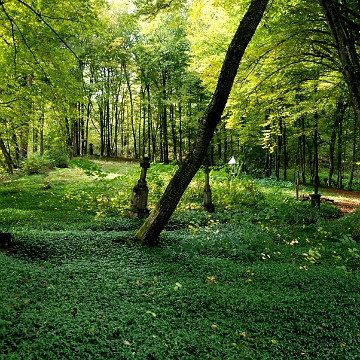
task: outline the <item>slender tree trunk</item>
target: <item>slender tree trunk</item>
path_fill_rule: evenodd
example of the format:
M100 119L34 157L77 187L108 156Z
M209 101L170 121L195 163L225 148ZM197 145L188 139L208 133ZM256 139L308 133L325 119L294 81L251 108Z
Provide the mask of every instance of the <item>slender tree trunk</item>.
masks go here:
M287 144L286 123L283 126L283 142L282 140L283 146L283 180L286 181L287 179L287 171L288 161Z
M282 131L283 133L282 124L282 119L279 119L279 125L277 139L276 155L275 160L275 169L276 179L279 180L280 178L280 167L281 161L282 143Z
M44 153L44 124L45 120L44 117L44 113L41 114L40 125L40 131L39 138L40 136L39 144L39 149L41 157Z
M163 97L162 110L162 123L163 145L163 160L164 164L168 164L169 162L169 153L168 138L168 134L167 113L167 93L166 89L167 83L167 72L165 69L162 74Z
M174 175L156 207L135 235L141 244L149 244L154 243L164 228L180 200L182 195L203 162L215 130L220 120L235 78L242 57L246 48L263 16L268 0L252 0L250 5L235 34L229 46L220 74L216 89L211 101L199 125L197 136L192 150L188 155L182 165Z
M71 125L68 118L65 118L65 126L66 136L65 134L66 139L66 143L68 154L70 159L72 159L73 155L73 138L71 132Z
M343 143L343 120L342 117L340 123L339 121L338 140L337 159L337 184L339 189L343 188L342 187L343 169L342 161Z
M111 129L110 110L110 103L109 98L107 98L106 103L105 113L106 131L106 156L109 157L111 156Z
M318 130L318 114L319 113L315 112L315 120L314 139L314 143L313 141L314 147L314 193L317 194L318 194L319 182L319 175L318 156L318 135L319 137Z
M182 137L182 107L180 103L179 107L179 111L178 109L179 115L179 159L180 165L182 162L183 154Z
M26 158L28 153L29 132L29 125L27 124L23 126L20 133L20 155L22 158Z
M227 156L228 158L228 141L227 136L226 125L225 121L223 121L222 126L222 131L219 132L223 134L220 138L223 138L224 142L224 146L223 159L224 163L227 163L228 161Z
M337 102L336 116L334 122L330 139L329 150L329 169L327 181L327 186L331 186L332 181L332 177L335 169L335 163L334 159L335 149L336 138L339 130L339 125L342 120L343 119L345 110L347 105L342 101Z
M175 107L172 103L170 106L170 118L172 135L173 145L173 160L178 160L177 145L177 135L176 128L175 111Z
M265 147L265 155L264 172L264 176L267 178L271 176L271 154L268 147ZM270 131L270 126L268 123L265 128L266 131ZM265 115L267 120L267 116L269 115Z
M352 186L354 175L356 163L357 143L357 128L356 117L354 120L353 136L352 153L352 158L350 171L348 187L349 187L349 190L352 190Z
M302 134L300 138L300 144L301 164L301 171L302 183L305 184L306 182L306 145L305 126L305 122L304 117L301 117L300 121L301 125L301 130Z
M134 111L133 96L129 77L125 63L123 63L123 67L127 85L128 90L129 94L130 106L130 120L132 133L134 145L134 154L135 158L138 158L137 142L136 137L135 127L134 120Z
M100 153L102 157L104 155L105 147L105 134L104 127L105 129L104 120L104 112L102 106L102 104L99 104L99 115L100 133Z
M148 133L147 140L148 146L147 144L148 151L148 155L149 159L152 159L151 144L151 133L152 125L151 121L152 121L151 115L150 88L150 84L147 84L146 88L147 94L147 119Z

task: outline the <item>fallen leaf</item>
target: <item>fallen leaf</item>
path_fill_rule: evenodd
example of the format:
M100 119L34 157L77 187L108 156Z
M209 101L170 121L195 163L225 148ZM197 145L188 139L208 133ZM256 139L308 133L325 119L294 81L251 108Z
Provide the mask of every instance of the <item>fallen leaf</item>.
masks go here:
M150 314L154 317L156 317L156 313L153 312L148 310L148 311L145 312L148 314Z
M181 284L177 282L176 283L174 287L174 291L177 291L182 288L182 284Z
M211 327L213 329L217 328L217 325L216 324L212 324Z
M128 341L123 341L123 343L124 345L131 346L131 343Z

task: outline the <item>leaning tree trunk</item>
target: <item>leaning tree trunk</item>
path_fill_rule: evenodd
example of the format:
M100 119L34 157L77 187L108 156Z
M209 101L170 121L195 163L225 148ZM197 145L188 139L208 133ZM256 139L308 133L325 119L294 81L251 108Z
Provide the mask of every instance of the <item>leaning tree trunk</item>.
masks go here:
M221 119L222 113L225 107L235 77L237 73L241 58L257 27L263 16L268 0L252 0L250 5L235 34L230 44L225 58L222 67L215 92L209 105L200 123L194 145L192 149L181 166L172 178L160 200L156 207L136 234L137 238L141 244L150 244L154 243L164 228L177 205L182 195L201 165L206 155L208 146L213 136L215 130Z

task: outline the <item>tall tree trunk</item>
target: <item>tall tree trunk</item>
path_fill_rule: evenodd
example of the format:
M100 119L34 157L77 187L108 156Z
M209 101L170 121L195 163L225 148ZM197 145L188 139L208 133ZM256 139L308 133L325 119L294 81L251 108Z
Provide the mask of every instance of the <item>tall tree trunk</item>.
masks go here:
M335 163L334 158L335 148L336 138L338 133L340 121L341 123L342 121L346 107L346 105L343 101L339 101L337 104L336 114L334 122L330 139L329 148L329 169L327 181L327 186L331 186L332 181L332 177L335 169Z
M275 162L275 169L276 179L279 180L280 178L280 167L281 161L282 141L282 131L283 133L282 124L282 120L280 117L278 125L279 127L277 131L278 132L277 139L276 153Z
M174 175L156 207L135 235L141 244L149 244L154 243L164 228L180 200L182 195L201 165L206 155L208 147L210 143L216 128L219 123L235 78L242 57L246 48L263 16L268 0L252 0L250 5L235 34L229 46L220 74L216 89L214 93L211 101L199 125L198 131L193 148L186 158L182 165Z
M304 117L301 117L300 121L301 125L301 129L300 144L301 164L301 171L302 183L305 184L306 182L306 143L305 126L305 122Z
M357 128L356 117L354 120L353 136L352 153L352 158L350 172L348 186L349 190L352 190L352 186L354 175L356 162L357 144Z
M28 153L29 132L29 125L27 124L23 126L20 132L20 157L22 158L26 158Z
M106 156L109 157L111 156L111 130L110 111L110 101L108 97L106 100L105 114L106 132Z
M179 115L179 162L181 165L183 156L182 137L182 107L180 103L179 107L179 111L178 109Z
M102 106L102 104L99 104L99 115L100 133L100 155L102 156L104 155L105 147L105 134L104 127L105 129L104 116L104 112Z
M348 88L355 117L355 122L360 125L360 69L359 60L355 45L355 42L352 34L348 27L348 23L343 19L346 18L346 10L344 10L343 4L339 4L338 0L319 0L321 6L322 6L335 46L336 46L339 58L342 65L342 72Z
M134 111L133 96L130 82L129 75L127 71L127 68L125 63L123 63L123 67L126 81L129 94L130 106L130 120L134 146L134 154L135 158L138 158L137 144L135 128L134 119Z
M319 113L315 112L315 120L314 139L314 143L313 141L314 147L314 193L317 194L318 194L319 182L319 172L318 159L319 161L318 152L318 139L319 135L318 130L318 114Z
M176 128L175 111L175 107L172 103L170 106L170 118L172 135L173 147L173 160L178 160L177 145L177 135Z
M162 123L163 145L163 160L164 164L168 164L169 162L169 153L168 138L168 134L167 113L167 93L166 89L167 83L167 72L165 69L162 74L163 99L162 108Z
M264 176L267 178L271 176L271 154L268 148L265 148L265 159L264 172Z
M40 125L39 138L40 136L39 143L39 147L40 155L42 156L44 153L44 130L45 116L43 112L42 112L40 120Z
M147 132L148 130L147 140L148 146L147 144L148 154L149 159L152 159L151 146L151 133L152 125L151 120L152 122L151 112L150 93L150 84L148 84L146 85L147 97L147 125L148 127Z
M339 123L338 138L337 160L337 184L339 189L343 188L342 187L343 169L342 162L343 142L343 118L341 118Z
M4 142L2 138L0 136L0 149L2 152L5 159L5 160L8 170L9 173L13 173L13 169L15 166L15 165L8 150L7 149Z
M283 126L283 142L282 140L283 146L283 180L286 181L287 179L287 171L288 161L287 144L286 123Z

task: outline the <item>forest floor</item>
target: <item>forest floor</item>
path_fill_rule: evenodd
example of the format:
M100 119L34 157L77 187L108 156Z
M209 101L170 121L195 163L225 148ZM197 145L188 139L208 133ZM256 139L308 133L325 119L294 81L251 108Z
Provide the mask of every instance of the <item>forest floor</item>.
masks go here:
M94 158L91 162L85 159L66 169L54 169L48 174L37 174L0 180L0 228L13 236L14 249L5 244L5 251L0 251L0 360L21 359L225 359L358 359L360 346L360 212L353 209L360 203L360 193L321 187L322 199L329 199L330 204L322 204L319 211L308 202L295 201L294 184L268 179L260 180L232 178L225 169L214 170L212 181L213 196L217 211L211 214L202 211L200 193L203 187L203 173L199 172L183 197L166 230L160 235L158 246L140 246L134 242L134 235L144 221L123 216L123 209L129 206L131 191L139 176L139 164ZM152 164L148 175L149 205L157 202L175 169L172 165ZM314 189L304 185L300 190L304 197ZM332 202L346 215L340 217Z
M320 191L324 196L328 198L328 197L332 200L334 200L334 204L344 215L349 213L353 213L355 211L356 207L360 205L360 192L351 191L347 190L332 188L321 188Z

